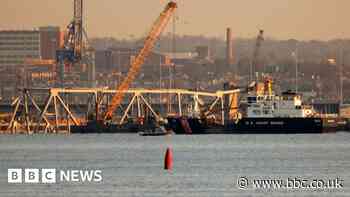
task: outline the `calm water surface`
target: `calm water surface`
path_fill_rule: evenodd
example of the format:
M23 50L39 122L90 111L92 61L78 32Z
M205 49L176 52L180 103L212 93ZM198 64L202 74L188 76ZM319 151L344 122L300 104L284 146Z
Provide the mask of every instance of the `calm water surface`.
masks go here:
M217 135L150 137L141 137L134 134L50 136L39 135L33 136L0 136L0 197L6 196L19 197L33 196L37 197L56 196L79 197L118 196L147 196L151 197L166 196L194 196L198 197L215 196L329 196L350 196L350 133L339 133L337 134L307 135ZM22 184L7 184L7 168L55 168L59 170L64 169L98 169L103 171L103 183L61 183L50 185L38 184L34 185ZM259 190L255 189L241 190L236 186L237 179L242 176L252 179L271 178L319 178L330 179L339 177L344 180L344 188L329 190ZM173 147L174 159L174 171L168 172L163 170L164 153L168 146Z

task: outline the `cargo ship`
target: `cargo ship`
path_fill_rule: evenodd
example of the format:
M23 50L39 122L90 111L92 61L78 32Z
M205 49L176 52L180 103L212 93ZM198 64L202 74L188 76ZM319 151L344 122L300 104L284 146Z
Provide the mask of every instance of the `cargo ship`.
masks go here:
M230 103L237 107L226 106L231 109L226 110L230 116L226 122L222 125L218 125L208 124L205 118L193 117L172 117L168 118L169 126L176 134L204 134L216 132L221 133L244 134L287 134L310 133L321 133L327 131L325 127L323 118L317 115L317 114L311 106L304 105L302 101L302 95L291 91L284 92L280 95L276 95L272 89L272 81L270 78L266 78L263 83L255 83L253 91L247 92L247 96L242 103L245 107L245 110L239 109L237 99L233 102L231 99Z
M322 118L316 116L316 112L309 106L303 105L301 95L290 91L282 93L282 96L270 95L249 95L247 98L247 115L233 123L229 123L228 127L232 128L232 132L241 133L322 133L323 129L323 122Z

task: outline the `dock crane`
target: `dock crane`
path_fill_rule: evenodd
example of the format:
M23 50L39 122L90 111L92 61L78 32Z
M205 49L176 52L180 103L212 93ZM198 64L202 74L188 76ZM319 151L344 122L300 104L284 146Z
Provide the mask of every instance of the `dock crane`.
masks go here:
M74 0L74 13L73 20L69 24L66 29L65 33L62 39L60 49L56 51L56 60L59 67L60 78L61 84L64 79L64 72L65 68L74 64L81 62L83 54L82 49L83 51L83 0Z
M119 107L124 97L125 93L129 88L130 85L138 74L147 57L148 57L150 53L153 48L156 41L168 23L172 15L175 11L177 7L177 3L170 1L166 6L164 10L160 15L153 25L144 43L144 46L131 64L129 71L127 75L121 84L117 89L117 93L113 97L111 103L106 112L104 116L104 121L112 119L113 113L117 107Z

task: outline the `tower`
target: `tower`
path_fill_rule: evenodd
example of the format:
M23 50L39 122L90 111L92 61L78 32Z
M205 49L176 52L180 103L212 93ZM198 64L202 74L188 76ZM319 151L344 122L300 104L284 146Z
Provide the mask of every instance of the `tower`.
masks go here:
M226 33L226 62L227 66L232 66L234 64L233 55L232 37L232 33L231 28L227 28Z

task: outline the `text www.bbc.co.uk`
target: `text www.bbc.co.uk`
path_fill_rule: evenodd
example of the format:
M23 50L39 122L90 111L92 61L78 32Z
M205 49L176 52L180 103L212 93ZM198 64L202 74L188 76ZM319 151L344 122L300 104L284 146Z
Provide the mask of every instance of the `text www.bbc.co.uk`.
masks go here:
M323 190L342 189L344 185L344 181L340 178L328 179L312 179L298 178L276 179L249 179L246 177L241 177L237 179L237 185L239 189L245 190L249 189L272 190L286 189L289 190L304 189L319 190Z

